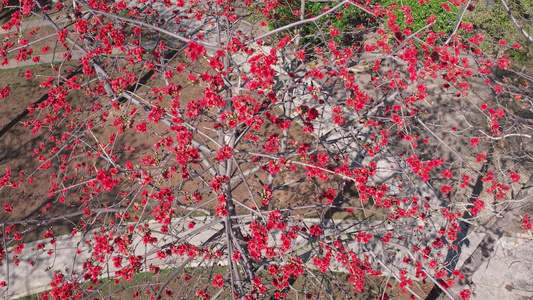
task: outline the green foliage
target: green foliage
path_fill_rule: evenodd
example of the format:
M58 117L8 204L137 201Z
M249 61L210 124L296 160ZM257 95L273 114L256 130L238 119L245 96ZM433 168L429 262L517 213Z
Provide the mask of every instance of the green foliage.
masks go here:
M363 12L358 8L352 5L340 8L333 13L326 15L314 22L307 23L301 27L301 33L304 38L300 41L303 44L314 40L313 45L318 42L318 38L322 36L326 39L333 39L340 43L348 43L353 29L355 29L357 24L363 23L367 18L367 14ZM281 3L269 17L269 21L268 25L270 30L272 30L290 24L300 20L300 0L288 0ZM310 18L318 15L340 3L338 2L330 2L326 3L316 2L305 2L305 18ZM338 36L331 37L329 25L336 28L341 32Z
M470 34L484 33L484 39L480 45L481 49L488 54L496 56L501 55L505 52L513 59L519 61L530 61L533 59L532 46L512 22L500 1L494 0L479 0L472 12L468 12L465 16L465 22L472 23L474 30ZM508 4L515 18L521 23L523 27L530 35L533 34L533 23L531 19L533 16L533 2L526 0L510 0ZM514 49L506 49L498 44L501 39L506 40L508 47L516 43L523 47L521 51Z
M420 5L419 0L379 0L378 3L384 7L396 4L397 8L393 10L397 18L396 23L402 30L409 26L414 33L427 25L428 18L433 14L436 18L436 23L431 29L436 32L452 33L458 13L461 10L446 0L426 0L423 5ZM409 6L411 10L411 15L413 20L413 24L406 24L406 15L400 8L404 6ZM444 3L450 6L451 11L447 11L440 5Z
M396 16L396 23L402 30L408 27L414 32L422 28L427 25L428 18L433 14L437 20L432 29L437 32L451 33L454 27L460 9L446 0L426 0L424 4L420 5L418 0L378 0L374 4L379 5L385 8L396 7L393 11ZM343 7L335 12L321 18L315 22L307 23L300 28L300 32L304 38L301 40L301 44L311 43L315 45L321 41L320 38L328 39L332 39L342 44L351 44L356 33L357 25L369 23L369 15L358 8L352 5ZM268 24L270 30L284 26L294 22L300 20L300 0L284 0L270 15ZM311 2L307 1L305 4L305 18L317 16L338 4L340 2ZM400 9L405 6L409 6L413 22L412 24L406 24L407 19L404 11ZM335 27L340 31L340 35L334 37L330 36L330 30L329 26ZM443 3L449 5L451 11L446 11L441 5Z

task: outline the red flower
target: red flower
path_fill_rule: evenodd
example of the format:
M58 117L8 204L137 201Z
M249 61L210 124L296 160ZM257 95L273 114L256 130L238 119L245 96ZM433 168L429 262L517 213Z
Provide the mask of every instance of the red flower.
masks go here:
M472 215L476 216L480 210L484 209L485 207L485 205L483 201L479 199L476 199L473 204L474 206L471 211Z
M511 171L510 173L510 177L512 181L516 183L519 182L520 178L520 175L516 174L515 172Z
M503 56L497 63L500 68L503 69L508 69L511 63L509 59L505 56Z
M434 14L431 14L428 18L426 24L430 24L436 21L436 18Z
M223 287L224 283L224 281L222 275L218 274L216 274L212 280L212 283L213 287L218 288L219 288Z
M232 154L234 151L232 148L226 145L224 145L224 146L218 149L217 154L215 157L216 160L222 161L228 159L230 159Z
M197 80L196 76L193 74L192 73L188 74L188 78L187 76L188 80L189 80L193 83L195 83Z
M309 232L311 236L316 238L320 237L323 231L319 225L313 225L309 227Z
M470 143L472 147L476 147L480 142L480 139L478 138L472 138L470 141Z
M228 212L226 208L224 204L217 206L216 209L216 216L221 217L225 216L229 213Z
M143 123L138 124L135 128L136 131L141 132L146 132L147 130L146 126L147 126L146 122L141 122Z
M530 221L530 217L529 215L525 215L523 219L522 226L523 230L531 230L533 226L532 227L532 223Z
M442 193L445 194L449 193L453 188L453 187L446 185L442 187L441 190Z
M494 173L492 171L488 171L485 177L481 178L482 183L483 182L487 182L493 180L494 180Z
M195 42L192 41L188 43L188 48L185 49L185 53L190 57L193 62L197 59L198 56L207 54L206 53L206 50L204 46L200 45Z
M336 28L332 26L328 27L330 28L330 33L331 37L335 37L339 35L340 33L339 29Z
M222 183L227 181L230 179L226 176L215 176L217 177L213 177L209 185L212 187L215 192L218 192L222 186Z
M81 34L86 32L87 31L88 21L85 19L84 19L81 18L76 21L75 28L76 32L80 33Z
M276 134L271 134L263 147L264 150L269 153L274 154L280 151L281 149L281 142L278 135Z
M29 69L25 71L25 75L26 79L30 79L32 78L31 69L30 71Z
M333 203L336 196L336 193L334 189L330 188L329 187L324 196L329 204Z
M305 58L305 50L301 49L299 50L295 53L294 53L297 58L301 60L305 60L306 56Z
M451 170L447 169L445 170L443 170L442 173L442 177L448 179L452 178L453 175Z
M403 122L402 118L398 115L396 114L392 114L391 117L394 122L399 126L403 126Z
M241 257L242 257L240 253L241 252L239 252L235 250L233 254L232 259L234 261L240 261Z
M6 98L10 96L10 87L8 86L5 87L0 89L0 99L2 99Z
M485 161L486 157L486 154L484 153L478 153L477 158L477 162L481 162Z
M471 293L469 289L466 289L462 290L459 294L462 300L466 300L470 299Z
M172 70L168 70L166 71L165 72L165 77L170 80L174 75L173 71Z
M12 207L10 203L5 203L3 206L5 211L8 213L11 213L13 211Z

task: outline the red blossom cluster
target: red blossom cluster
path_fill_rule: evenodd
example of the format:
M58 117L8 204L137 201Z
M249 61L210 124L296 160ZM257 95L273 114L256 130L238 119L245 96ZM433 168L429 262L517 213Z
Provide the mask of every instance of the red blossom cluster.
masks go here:
M4 224L4 244L0 246L0 260L20 265L20 255L30 249L24 241L30 225L64 221L73 238L83 231L90 258L81 262L82 272L55 273L48 292L41 293L41 299L79 299L91 296L104 276L115 276L110 282L130 281L140 272L158 273L172 263L188 288L195 277L203 286L183 293L203 300L230 290L233 297L250 300L266 296L276 299L292 298L297 292L309 299L319 294L317 284L307 284L315 267L330 278L332 266L342 269L355 293L366 293L369 277L378 277L389 262L401 293L413 293L414 281L437 282L450 291L464 275L458 270L447 269L462 244L460 233L486 211L488 194L497 200L490 210L512 198L525 175L519 171L523 142L509 143L509 139L529 137L505 98L524 108L530 81L526 75L515 87L510 79L496 80L495 68L511 71L514 63L507 52L493 60L480 49L485 37L474 25L459 21L452 34L435 30L439 16L430 14L423 29L413 29L417 17L412 7L394 3L386 7L365 0L323 5L320 22L326 22L313 38L302 36L308 23L319 24L314 13L289 1L244 1L248 11L273 24L290 22L272 31L262 21L244 30L234 1L153 1L103 1L40 3L30 0L22 0L1 29L8 31L0 48L1 65L9 64L11 60L42 63L51 51L60 64L54 64L50 74L27 66L19 73L31 83L40 78L43 97L26 108L30 116L22 122L39 142L27 156L35 157L35 170L15 176L9 168L0 180L0 192L10 195L1 205L7 221L21 216L12 190L21 188L20 198L33 186L48 191L48 201L38 209L39 216ZM38 42L39 27L26 33L21 30L29 15L39 16L53 31L53 47ZM345 18L349 8L356 8L369 21L350 28L364 39L354 41L334 23ZM135 290L134 297L149 296L153 299L183 296L168 283ZM197 276L186 267L201 271L206 262L213 265L228 262L228 273ZM440 3L440 11L475 10L462 0ZM496 98L477 100L470 96L484 83ZM471 189L477 172L481 188L474 201L460 197ZM38 233L56 247L58 230L49 227ZM0 89L0 99L11 100L17 94L9 84ZM498 49L522 51L521 45L500 39ZM354 225L346 226L351 220L333 218L339 210L357 218ZM41 241L32 248L52 256L57 252L46 248L47 241ZM453 296L468 300L472 293L461 286ZM446 121L453 109L466 121ZM521 222L523 230L532 230L529 214ZM422 196L420 187L430 186L433 196ZM388 299L390 285L384 283L381 298ZM64 15L69 22L59 26L55 17ZM456 149L452 139L457 138L466 149ZM302 244L310 259L297 254ZM305 282L301 291L296 291L297 280ZM484 122L469 116L473 110ZM255 33L259 24L267 34ZM10 2L0 0L0 10ZM347 241L338 237L349 231ZM268 275L256 268L259 262ZM290 15L279 17L287 9ZM429 2L420 0L421 8ZM1 288L10 282L0 281Z
M533 227L532 223L530 221L530 217L529 215L525 215L522 221L522 229L525 230L531 230Z
M10 88L11 87L7 86L0 89L0 99L2 99L6 98L10 96Z

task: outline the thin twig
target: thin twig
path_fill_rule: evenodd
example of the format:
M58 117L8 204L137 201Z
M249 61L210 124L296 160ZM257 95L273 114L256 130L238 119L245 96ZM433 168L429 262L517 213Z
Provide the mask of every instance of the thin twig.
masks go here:
M528 34L525 30L514 17L510 9L505 0L500 0L505 9L514 25L518 28L518 30L530 41L528 42L533 42L533 37Z

